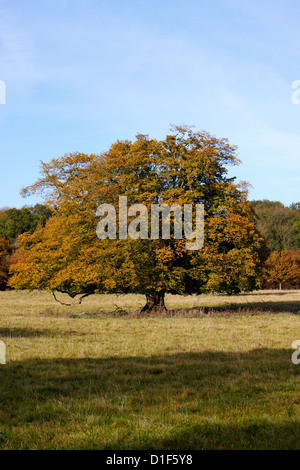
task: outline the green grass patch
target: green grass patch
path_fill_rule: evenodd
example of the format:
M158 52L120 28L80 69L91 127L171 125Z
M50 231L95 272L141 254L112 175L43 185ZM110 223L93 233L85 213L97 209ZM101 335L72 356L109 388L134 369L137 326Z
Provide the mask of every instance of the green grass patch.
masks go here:
M246 309L244 296L166 297L169 310L197 308L205 305L217 310L217 314L209 313L198 317L176 316L137 318L132 314L143 304L143 296L93 296L80 306L66 307L57 306L48 293L0 292L0 339L7 344L7 364L0 367L0 449L167 449L171 450L192 449L299 449L300 413L300 367L291 363L291 343L300 338L300 292L294 291L282 295L266 292L247 295ZM257 302L269 304L267 309L257 307ZM234 304L236 308L230 311L228 303ZM118 315L116 305L125 312Z

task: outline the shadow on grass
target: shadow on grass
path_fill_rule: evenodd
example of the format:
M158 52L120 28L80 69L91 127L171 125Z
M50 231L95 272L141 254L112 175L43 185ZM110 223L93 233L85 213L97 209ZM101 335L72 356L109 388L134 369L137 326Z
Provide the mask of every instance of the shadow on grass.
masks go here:
M268 300L241 302L230 302L230 297L227 302L219 306L212 308L212 310L216 312L220 312L225 311L234 313L238 312L243 311L251 313L269 312L282 313L289 313L300 314L300 301ZM210 310L210 307L207 308Z
M252 449L300 449L299 385L300 367L291 364L291 350L258 349L242 353L203 352L144 357L84 359L26 360L1 366L0 397L0 447L7 448L148 449L229 449L233 448Z
M75 335L82 334L74 331L57 331L53 329L36 329L32 328L6 327L0 327L0 339L10 338L14 338L18 337L23 338L46 337L54 337L65 336L70 337L70 335L77 333Z
M298 290L292 290L286 291L274 290L270 292L260 291L254 291L249 294L248 292L242 292L237 295L242 296L250 296L248 295L255 296L289 296L293 294L298 294L299 296L300 291Z

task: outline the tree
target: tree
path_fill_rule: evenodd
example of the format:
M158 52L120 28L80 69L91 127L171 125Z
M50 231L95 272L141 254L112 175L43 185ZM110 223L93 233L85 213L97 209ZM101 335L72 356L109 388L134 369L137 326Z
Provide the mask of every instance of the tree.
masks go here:
M297 241L295 248L298 249L300 249L300 202L296 202L298 203L291 204L290 208L292 212L291 223L296 233L296 237Z
M53 216L46 222L45 227L39 226L33 234L24 234L18 238L18 249L13 257L11 271L13 275L9 284L15 288L44 289L68 293L72 297L89 295L94 292L126 292L145 293L147 302L143 312L165 308L164 299L165 293L237 292L259 287L260 271L259 250L263 242L252 219L252 210L246 198L246 184L237 184L234 178L228 178L228 165L237 165L236 147L230 145L226 139L218 139L205 131L195 132L185 126L175 126L171 134L161 141L154 140L144 135L137 135L136 141L117 141L102 155L70 154L41 165L41 177L35 184L23 190L24 195L42 192L48 206L53 208ZM205 204L205 244L202 250L188 251L185 246L186 240L176 240L172 234L170 239L152 239L122 240L118 231L115 240L99 240L95 233L97 221L95 213L99 204L112 203L117 209L119 195L127 196L129 205L143 203L150 212L151 204Z
M297 205L286 207L278 201L272 201L265 200L261 201L252 201L251 204L257 216L256 222L258 231L262 234L267 241L267 248L271 251L291 250L300 248L300 212L296 212Z
M24 207L20 209L13 208L1 210L0 213L0 236L9 241L14 242L19 235L25 232L33 233L39 223L44 225L47 219L51 216L52 212L49 208L41 204L37 204L32 207Z
M0 290L2 290L6 288L8 281L9 266L9 262L11 251L9 244L7 240L4 240L0 235Z
M299 266L295 260L292 254L288 251L276 251L271 253L265 264L264 269L264 278L266 282L271 283L277 284L280 290L281 290L284 283L294 284L298 282L299 284L300 276L300 271Z

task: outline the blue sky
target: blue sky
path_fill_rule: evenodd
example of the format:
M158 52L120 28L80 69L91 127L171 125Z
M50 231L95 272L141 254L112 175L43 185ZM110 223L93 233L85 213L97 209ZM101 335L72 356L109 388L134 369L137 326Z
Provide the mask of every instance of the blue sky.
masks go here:
M6 104L0 104L0 207L19 207L37 202L35 198L22 199L19 195L20 189L36 180L39 173L39 160L47 161L73 151L100 153L105 150L117 139L133 139L137 133L146 133L155 138L164 138L171 123L194 125L198 129L204 129L237 145L242 164L232 172L240 179L251 182L250 198L279 200L286 204L300 201L300 106L292 103L292 83L300 78L300 50L298 41L300 28L300 2L293 0L184 0L121 0L0 0L0 79L6 83Z

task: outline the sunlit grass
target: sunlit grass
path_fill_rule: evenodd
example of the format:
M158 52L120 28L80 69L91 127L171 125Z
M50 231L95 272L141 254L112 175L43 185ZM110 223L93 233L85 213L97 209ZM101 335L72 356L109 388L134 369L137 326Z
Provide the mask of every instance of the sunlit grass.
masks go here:
M143 296L92 296L79 306L67 307L57 306L49 293L0 292L0 338L7 344L7 365L0 367L0 449L156 449L299 448L300 414L299 375L300 367L291 363L292 342L300 338L300 291L276 293L271 291L238 296L209 296L193 297L167 296L168 309L209 307L208 314L195 318L173 316L142 318L132 316L144 303Z

